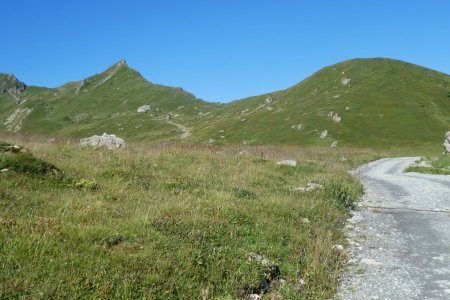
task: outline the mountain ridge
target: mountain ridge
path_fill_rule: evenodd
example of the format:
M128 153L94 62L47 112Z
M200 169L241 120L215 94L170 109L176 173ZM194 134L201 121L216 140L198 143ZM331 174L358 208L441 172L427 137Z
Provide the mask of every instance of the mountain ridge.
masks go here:
M166 120L173 119L193 129L190 137L182 141L188 143L202 143L218 145L237 144L282 144L370 146L395 145L410 143L434 143L450 125L450 76L444 73L399 60L383 58L358 58L344 61L321 69L298 83L286 89L250 97L224 104L206 102L181 89L155 84L148 81L138 72L129 67L125 60L121 60L103 71L80 81L70 82L53 89L29 86L21 97L27 109L33 111L25 115L20 132L79 137L97 133L99 129L115 133L136 141L178 141L179 131ZM0 94L0 121L12 116L14 105L7 105ZM136 109L141 105L150 105L153 109L147 114L137 114ZM126 129L122 124L134 124ZM419 126L416 122L422 122L423 126Z

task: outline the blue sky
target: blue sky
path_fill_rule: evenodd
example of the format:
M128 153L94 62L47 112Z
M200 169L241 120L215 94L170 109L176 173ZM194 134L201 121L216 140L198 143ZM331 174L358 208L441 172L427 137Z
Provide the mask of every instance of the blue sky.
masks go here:
M69 81L79 80L99 72L123 58L151 82L180 87L205 100L225 102L290 87L324 66L355 57L386 57L404 60L450 74L450 1L446 0L340 0L316 1L264 0L217 1L195 0L127 1L113 0L69 1L1 0L2 15L0 22L2 40L0 47L0 72L13 74L28 84L54 87Z

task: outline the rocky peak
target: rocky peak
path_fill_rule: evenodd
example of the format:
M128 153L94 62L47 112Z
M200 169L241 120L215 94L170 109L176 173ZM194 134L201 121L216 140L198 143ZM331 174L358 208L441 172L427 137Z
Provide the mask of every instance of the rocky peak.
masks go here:
M16 101L16 103L20 103L20 99L19 98L22 93L26 90L27 86L22 82L17 79L14 75L10 74L0 74L0 94L4 94L6 93L12 96Z
M124 59L122 59L115 65L119 66L123 66L128 67L127 61Z

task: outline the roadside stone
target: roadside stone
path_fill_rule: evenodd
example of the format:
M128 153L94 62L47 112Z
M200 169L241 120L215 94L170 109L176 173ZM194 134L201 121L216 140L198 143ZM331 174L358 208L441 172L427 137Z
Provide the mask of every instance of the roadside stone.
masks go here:
M344 251L344 247L341 245L337 244L332 246L332 250L336 251L337 252L342 253Z
M443 142L444 150L444 154L446 154L450 153L450 131L448 131L445 135L444 144Z
M294 167L298 166L297 165L297 161L295 160L281 160L283 161L279 161L278 160L277 165L284 165Z

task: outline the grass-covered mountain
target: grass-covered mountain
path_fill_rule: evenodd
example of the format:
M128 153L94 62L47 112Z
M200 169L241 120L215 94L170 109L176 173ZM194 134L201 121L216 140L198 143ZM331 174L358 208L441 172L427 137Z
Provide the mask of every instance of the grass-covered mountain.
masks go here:
M198 140L204 140L210 137L218 143L242 143L263 144L267 143L331 145L335 141L340 145L381 147L413 145L428 143L441 143L445 132L450 128L450 76L412 64L396 60L395 59L356 59L343 62L324 68L291 88L234 102L227 105L220 111L221 118L215 123L207 124L199 130Z
M26 87L14 97L8 92L0 93L0 122L4 129L15 132L56 136L82 137L105 132L112 133L136 140L154 140L179 138L178 128L165 122L169 114L181 120L185 118L193 119L204 111L217 106L196 98L191 94L180 88L175 88L154 84L147 81L136 71L128 67L127 63L122 60L101 73L77 82L71 82L57 88ZM143 105L150 105L151 109L146 113L137 113L137 109ZM0 79L9 77L5 74Z
M379 147L439 144L443 135L450 127L450 76L442 73L398 60L377 58L349 60L324 68L291 88L226 104L207 103L180 89L151 84L122 61L103 72L81 81L69 83L57 89L28 87L19 95L14 97L8 92L0 93L0 123L4 129L29 133L79 137L106 132L134 140L179 140L179 129L166 121L168 113L173 117L172 123L184 124L192 129L192 134L182 141L193 143L209 143L218 145L235 144L281 144L314 145L362 146ZM144 104L151 104L152 110L146 114L137 114L135 109ZM0 80L1 86L4 76Z

